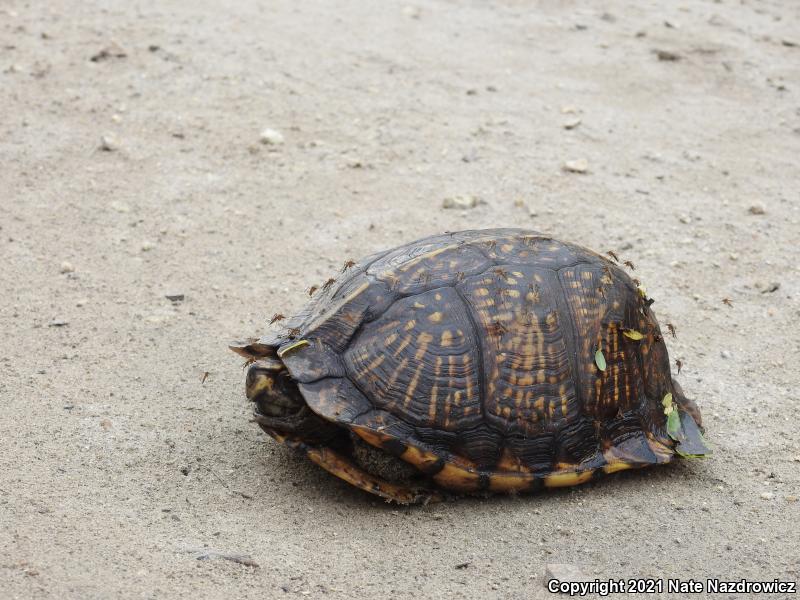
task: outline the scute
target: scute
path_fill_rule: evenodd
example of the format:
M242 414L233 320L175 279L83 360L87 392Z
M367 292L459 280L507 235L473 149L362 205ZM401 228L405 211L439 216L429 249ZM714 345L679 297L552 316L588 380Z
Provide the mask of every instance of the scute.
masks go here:
M481 374L476 338L464 305L456 291L451 288L441 288L398 300L381 317L364 325L343 356L348 375L371 400L376 408L388 411L417 426L432 427L446 431L461 430L474 426L482 420L480 380Z

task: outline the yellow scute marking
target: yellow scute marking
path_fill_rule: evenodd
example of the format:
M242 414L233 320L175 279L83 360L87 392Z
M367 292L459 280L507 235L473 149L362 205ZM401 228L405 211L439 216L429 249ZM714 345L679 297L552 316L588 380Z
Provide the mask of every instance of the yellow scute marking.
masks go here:
M430 452L425 451L413 446L407 446L406 450L403 453L400 458L409 463L420 468L424 468L433 464L438 460L438 456Z
M549 475L544 478L544 485L551 488L560 487L564 487L582 484L590 480L593 474L593 470L592 469L581 472L576 472L556 473Z
M432 322L437 323L441 321L443 316L441 312L438 311L433 313L427 318Z
M603 467L603 471L608 474L614 473L620 471L634 468L634 466L628 463L622 462L617 462L615 463L608 464Z
M494 474L489 477L489 489L494 492L511 492L523 489L528 487L533 477L532 475L523 473L516 473L512 474Z
M479 488L479 474L475 472L451 463L447 463L442 470L433 477L434 481L443 486L452 490L469 491L475 490Z

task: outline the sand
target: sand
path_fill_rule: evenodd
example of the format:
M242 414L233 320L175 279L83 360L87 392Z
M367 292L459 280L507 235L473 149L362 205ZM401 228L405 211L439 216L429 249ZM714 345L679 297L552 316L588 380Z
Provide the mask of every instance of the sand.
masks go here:
M234 2L26 2L11 0L0 4L0 577L4 598L543 598L546 564L566 562L592 578L799 579L800 468L798 355L800 204L797 182L800 147L800 6L792 0L647 2L455 2ZM299 310L310 287L337 273L343 261L443 230L503 226L528 227L633 261L661 321L678 327L668 349L683 365L679 380L704 413L713 459L618 475L581 487L533 496L476 499L412 508L388 505L342 483L267 438L250 420L240 359L225 347L230 340L264 332L270 315ZM455 196L476 198L475 207L443 209L443 201Z

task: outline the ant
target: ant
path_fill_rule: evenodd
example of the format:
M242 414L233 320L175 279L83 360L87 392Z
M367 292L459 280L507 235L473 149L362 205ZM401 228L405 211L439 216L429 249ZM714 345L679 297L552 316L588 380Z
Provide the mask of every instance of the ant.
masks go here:
M722 303L729 307L733 308L733 304L731 300L727 297L722 299Z
M605 253L615 261L613 262L620 263L618 255L614 252L610 250Z
M308 294L309 296L313 296L313 294L320 288L316 285L312 285L308 290Z
M327 291L334 284L335 280L334 278L330 278L323 284L322 289L323 291Z
M667 323L666 326L669 332L672 336L674 338L676 338L676 329L674 325L670 323Z
M636 270L635 269L634 263L632 261L628 260L626 260L625 262L624 260L624 265L630 269L632 271Z
M490 335L501 336L508 332L507 328L502 322L496 321L489 324L487 328Z
M274 323L285 319L287 317L281 313L275 313L269 322L270 325L274 324Z
M356 265L355 261L351 260L347 260L344 264L342 269L341 272L343 273L348 269Z
M676 359L675 362L677 369L677 374L679 375L681 371L681 369L683 365L682 361L680 359Z

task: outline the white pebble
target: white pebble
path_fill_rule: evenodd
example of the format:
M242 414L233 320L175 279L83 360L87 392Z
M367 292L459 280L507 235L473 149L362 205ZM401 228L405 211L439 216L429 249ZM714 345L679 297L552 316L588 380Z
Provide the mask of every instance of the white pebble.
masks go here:
M106 134L101 137L101 140L99 148L104 151L110 152L118 150L120 145L118 139L112 134Z
M720 352L722 358L727 359L731 358L732 356L731 352L727 350L722 350L721 353Z
M155 244L154 243L149 241L146 241L142 243L141 247L142 251L149 251L154 249L155 248Z
M760 495L761 498L765 500L772 500L774 497L774 493L770 492L762 492Z
M71 273L75 271L75 269L73 265L69 262L65 261L61 263L60 269L61 273Z
M450 197L444 199L442 205L443 209L469 209L474 208L481 204L486 203L478 197L471 195L458 195Z
M279 131L269 128L267 128L262 131L260 135L260 139L263 144L270 145L280 145L284 143L284 136Z
M578 159L574 160L568 160L564 163L563 168L565 171L570 172L583 174L588 172L588 161L585 159Z

